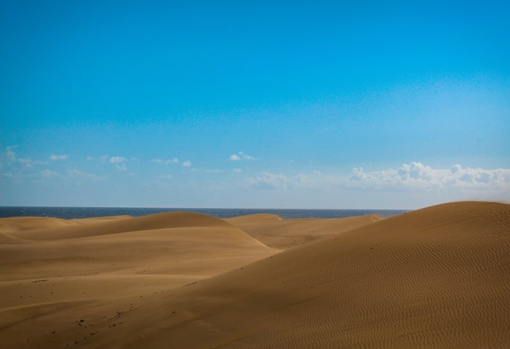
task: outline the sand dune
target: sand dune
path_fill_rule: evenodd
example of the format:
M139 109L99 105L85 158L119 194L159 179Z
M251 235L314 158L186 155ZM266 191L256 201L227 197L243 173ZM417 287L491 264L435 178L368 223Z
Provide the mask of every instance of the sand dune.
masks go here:
M69 221L62 219L47 217L14 217L10 218L0 218L0 232L7 233L30 230L49 228L60 227L66 227L76 224L71 221Z
M270 247L281 249L286 249L297 246L340 233L373 223L381 219L375 214L363 216L333 219L296 219L282 220L279 216L268 214L256 214L246 216L224 219L227 221L246 232L246 233Z
M70 318L66 316L54 318L56 310L68 309L72 314L81 307L93 312L96 306L122 303L124 299L134 298L139 299L204 279L256 261L279 252L264 245L228 223L216 218L192 213L174 213L135 218L102 219L51 228L11 231L0 236L0 295L0 341L10 348L33 346L27 341L26 324L29 330L36 333L42 322L54 324Z
M160 318L167 330L154 334L154 343L160 343L164 338L193 347L219 347L246 348L256 347L295 348L410 348L423 347L500 348L510 346L510 205L488 203L457 203L432 207L385 220L296 248L248 266L240 273L227 273L195 286L192 291L183 292L164 299L170 307L183 315L179 317ZM204 334L201 339L187 338L195 330ZM140 342L133 338L133 347Z
M51 228L43 229L33 229L26 231L19 232L15 235L20 238L35 240L45 240L72 239L102 235L123 233L143 230L144 231L168 228L201 227L232 227L229 223L217 218L190 212L169 212L134 218L108 219L101 218L89 220L88 224L77 224L74 220L70 221L73 226L55 226ZM238 234L245 234L237 230Z
M510 205L492 203L464 202L436 206L385 219L280 252L265 246L228 223L220 223L209 217L195 217L203 222L194 227L185 218L174 228L159 228L63 239L50 240L44 239L1 242L2 269L3 280L0 284L3 296L0 308L0 339L7 347L32 348L76 347L109 348L508 348L510 344ZM128 256L157 270L146 274L137 274L124 267L101 270L97 275L35 278L43 269L37 269L38 262L25 269L19 265L30 255L18 259L10 248L33 250L58 243L70 248L69 257L84 255L81 244L89 244L88 253L102 248L115 254L110 262L127 263ZM201 266L203 276L193 279L192 268L169 268L178 252L200 264L200 256L209 256ZM280 220L268 215L228 220L237 225L274 224ZM155 259L147 259L136 254L136 250L150 249ZM158 227L165 218L146 218L151 227ZM180 269L189 282L171 282ZM212 271L219 260L223 261L223 271ZM280 231L281 236L292 236L290 229ZM57 247L53 246L47 256L58 254ZM94 296L77 296L81 292L92 292ZM26 278L31 267L34 272L31 279ZM25 301L28 296L39 297L34 301ZM307 229L296 225L302 235ZM63 259L60 264L74 263ZM317 224L332 224L317 220ZM174 237L164 246L169 236Z

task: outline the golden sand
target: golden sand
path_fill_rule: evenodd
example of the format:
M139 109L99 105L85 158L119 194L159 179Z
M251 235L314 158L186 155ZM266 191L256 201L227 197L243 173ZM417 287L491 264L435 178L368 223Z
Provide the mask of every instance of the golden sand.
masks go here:
M480 202L462 202L435 206L386 219L370 216L335 219L311 219L283 220L273 215L254 215L223 220L194 213L176 212L133 218L124 216L75 220L33 217L0 219L0 342L4 348L352 348L510 348L510 205Z

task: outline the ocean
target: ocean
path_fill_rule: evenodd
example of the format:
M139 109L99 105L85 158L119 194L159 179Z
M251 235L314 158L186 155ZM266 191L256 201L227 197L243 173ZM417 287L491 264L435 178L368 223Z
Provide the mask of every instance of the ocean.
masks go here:
M283 219L314 218L342 218L372 214L376 214L385 217L395 216L410 211L404 210L383 210L343 209L248 209L226 208L219 209L215 208L137 208L115 207L9 207L5 206L0 208L0 218L26 216L53 217L66 219L98 217L122 215L129 215L135 217L165 212L182 211L187 211L199 213L221 218L227 218L260 213L276 214Z

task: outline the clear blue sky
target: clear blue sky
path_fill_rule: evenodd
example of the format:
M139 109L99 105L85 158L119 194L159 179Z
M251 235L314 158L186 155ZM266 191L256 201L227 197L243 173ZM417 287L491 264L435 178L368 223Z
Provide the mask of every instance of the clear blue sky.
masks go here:
M363 208L415 208L447 201L466 199L510 200L510 2L502 1L154 1L0 1L0 205L216 207Z

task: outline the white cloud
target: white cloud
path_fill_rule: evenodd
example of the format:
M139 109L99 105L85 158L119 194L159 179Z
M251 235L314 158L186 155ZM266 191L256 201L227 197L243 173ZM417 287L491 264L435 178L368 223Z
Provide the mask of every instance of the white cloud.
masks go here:
M510 194L510 169L497 169L489 170L478 168L463 168L459 165L455 165L447 169L436 169L418 162L414 162L410 164L404 164L397 168L366 172L361 168L354 168L350 176L323 175L318 171L314 171L310 174L299 174L290 176L265 172L256 177L251 177L245 180L245 184L250 188L259 189L317 188L326 190L333 187L340 187L350 189L373 191L424 191L428 190L441 191L452 190L462 192L477 190L482 190L499 194L504 193Z
M18 147L17 145L13 146L10 146L6 147L6 149L5 153L2 154L1 158L5 160L8 165L16 161L16 153L11 150L14 149Z
M139 159L134 157L130 158L129 159L124 157L116 156L111 157L107 155L104 155L97 158L91 157L92 156L88 156L85 158L89 161L93 161L97 160L104 164L105 163L117 164L121 164L129 161L130 162L140 162L140 160Z
M108 162L109 158L109 156L107 155L103 155L103 156L96 158L91 156L87 156L86 159L86 160L91 161L99 160L101 163L105 163Z
M457 164L458 165L453 165L450 169L451 172L453 173L457 173L461 170L461 166Z
M122 171L126 171L127 169L126 165L124 164L117 164L114 166L118 169L116 170Z
M16 173L8 172L6 173L2 173L1 176L7 178L13 183L20 184L24 178L23 174L22 174L18 172Z
M191 172L196 172L213 173L223 173L224 171L225 170L217 169L209 169L197 168L193 168L192 167Z
M68 170L64 173L60 173L47 169L37 172L18 171L20 169L13 168L11 172L2 173L1 176L5 178L9 178L13 183L22 183L29 179L34 183L43 183L47 180L58 179L64 182L69 182L73 181L77 184L81 184L84 182L97 181L106 179L106 177L101 177L93 174L82 172L77 169ZM10 165L17 163L27 168L31 168L36 165L48 164L49 163L28 158L18 158L12 150L17 147L7 147L6 153L0 154L0 158L4 161L8 161ZM60 155L58 160L63 159L62 155Z
M293 186L294 179L286 176L282 174L276 174L265 172L264 171L261 175L254 178L250 177L246 179L246 182L250 188L259 189L271 190L278 189L285 189L290 186Z
M182 166L187 167L191 167L192 164L191 161L187 160L188 161L184 161L182 164Z
M52 154L50 157L50 160L53 161L62 160L66 160L68 157L69 156L65 154L61 155L56 155Z
M67 177L66 179L74 180L77 184L81 184L84 182L94 182L99 181L107 179L106 178L102 176L98 176L94 174L83 172L77 169L66 170Z
M354 168L351 176L345 181L345 185L357 188L370 190L419 189L435 189L442 190L450 188L468 189L505 190L510 189L510 169L501 169L487 170L479 168L463 168L459 165L455 165L447 169L436 169L426 166L419 162L414 162L410 164L404 164L397 169L389 169L380 171L366 172L361 168Z
M116 157L111 157L109 160L110 163L121 163L127 161L127 159L123 157L114 156Z
M246 154L242 153L244 152L239 152L238 155L236 154L231 155L230 158L231 161L248 160L255 160L255 158Z
M24 166L30 168L34 166L35 165L41 165L45 164L44 162L36 160L35 161L30 159L31 158L18 158L17 161Z
M46 163L38 160L33 160L30 158L18 158L16 154L13 150L18 146L7 146L4 153L0 154L0 169L5 165L10 166L14 164L14 163L18 163L27 168L31 168L36 165L42 165Z
M157 178L168 179L173 179L173 176L168 174L169 175L162 175Z
M179 162L178 158L174 158L172 159L163 160L161 159L154 159L151 161L157 163L161 165L178 164Z
M238 168L234 168L233 171L234 172L240 173L244 171L243 170Z
M41 177L49 179L57 177L59 177L59 174L57 172L46 169L42 171L41 170L40 175Z

